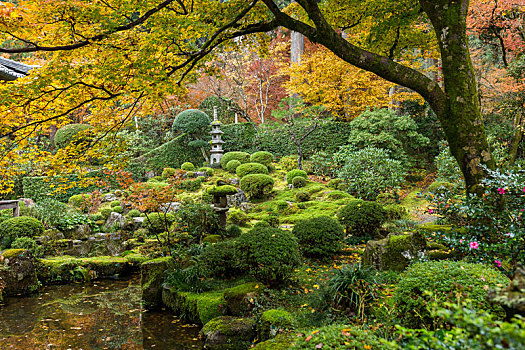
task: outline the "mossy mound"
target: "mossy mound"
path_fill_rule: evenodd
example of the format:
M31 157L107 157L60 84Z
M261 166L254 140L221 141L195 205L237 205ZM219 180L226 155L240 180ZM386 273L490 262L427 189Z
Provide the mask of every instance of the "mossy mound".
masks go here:
M252 344L255 337L255 320L251 318L240 318L229 316L222 316L211 320L202 328L201 333L205 340L205 349L222 350L233 350L246 349Z
M63 256L54 258L40 259L37 264L37 271L38 279L44 284L53 284L68 283L78 281L87 281L91 279L103 278L126 275L139 266L145 259L141 255L135 254L130 254L123 257L114 257L104 256L88 258L76 258L68 256Z
M280 350L289 349L293 346L295 338L298 337L294 334L288 333L284 333L282 334L278 334L275 338L264 341L255 345L254 350Z
M257 325L257 331L258 339L263 340L263 341L268 339L273 338L278 334L294 328L296 324L294 317L288 312L284 310L280 309L271 309L263 312Z
M176 314L182 317L186 321L199 324L205 324L212 319L225 314L226 312L225 301L222 292L212 292L198 293L182 292L172 288L164 288L162 291L162 302Z
M255 304L256 299L259 295L265 288L263 284L258 282L249 282L224 290L224 298L226 302L228 314L236 316L243 316L248 314L253 308Z

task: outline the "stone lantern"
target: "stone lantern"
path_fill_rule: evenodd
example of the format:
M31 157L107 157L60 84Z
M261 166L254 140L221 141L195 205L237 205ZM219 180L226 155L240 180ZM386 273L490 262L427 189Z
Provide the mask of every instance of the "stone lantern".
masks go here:
M213 122L211 123L212 129L210 133L212 137L211 144L211 148L210 165L213 167L219 167L221 158L222 158L224 152L222 148L223 141L222 138L223 131L220 130L220 123L217 116L217 108L218 107L214 106L214 111Z

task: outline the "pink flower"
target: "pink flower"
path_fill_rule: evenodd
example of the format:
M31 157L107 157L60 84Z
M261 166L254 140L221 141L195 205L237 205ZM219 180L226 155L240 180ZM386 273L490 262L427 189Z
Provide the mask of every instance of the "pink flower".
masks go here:
M428 210L429 214L433 214L434 212L434 210L430 208Z
M523 192L525 192L525 186L523 189Z
M316 345L315 348L317 349L321 349L323 345L324 344L320 343Z
M459 239L461 240L458 242L463 243L463 239Z
M478 249L479 245L478 242L470 242L469 245L471 249Z
M500 261L496 259L494 262L495 263L497 267L501 267L502 265L501 261Z
M503 188L498 188L497 190L499 194L503 195L504 193L505 195L505 189Z

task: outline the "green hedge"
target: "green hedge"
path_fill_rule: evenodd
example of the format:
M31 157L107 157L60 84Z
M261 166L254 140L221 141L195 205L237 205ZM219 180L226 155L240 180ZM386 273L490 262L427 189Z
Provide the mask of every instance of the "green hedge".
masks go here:
M203 163L204 159L199 148L188 147L189 142L193 140L186 134L182 134L172 140L156 148L145 154L141 157L146 161L145 167L149 170L160 172L165 168L179 168L183 163L188 162L199 165Z
M87 185L83 187L78 182L80 181L80 177L76 175L69 175L65 176L59 176L49 177L45 176L33 177L25 177L22 181L24 197L38 201L47 198L52 198L62 202L68 202L69 198L75 195L91 192L99 188L95 185ZM87 178L91 178L91 176L87 176Z
M258 150L268 151L278 158L291 154L295 154L297 150L291 141L285 125L273 123L260 125L257 131L253 123L240 123L238 124L221 125L221 129L224 133L222 139L226 142L223 146L225 152L236 151L243 151L248 153L252 153ZM304 140L302 145L305 158L309 157L320 150L329 153L337 152L338 148L347 142L350 129L349 123L341 122L327 122L318 126L316 130ZM310 129L312 123L301 123L295 126L296 131L299 135Z

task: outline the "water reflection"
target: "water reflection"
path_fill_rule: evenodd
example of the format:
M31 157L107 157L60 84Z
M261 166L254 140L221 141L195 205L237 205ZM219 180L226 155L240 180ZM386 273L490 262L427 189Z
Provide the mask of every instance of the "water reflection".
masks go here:
M72 349L76 350L107 349L199 349L203 346L198 337L199 327L183 324L176 317L165 312L152 312L141 309L140 302L140 289L137 276L127 280L106 280L86 285L75 284L69 285L44 287L40 293L30 297L16 298L6 298L6 305L0 306L0 349L47 349Z

